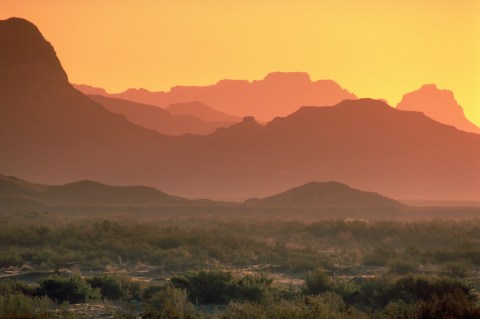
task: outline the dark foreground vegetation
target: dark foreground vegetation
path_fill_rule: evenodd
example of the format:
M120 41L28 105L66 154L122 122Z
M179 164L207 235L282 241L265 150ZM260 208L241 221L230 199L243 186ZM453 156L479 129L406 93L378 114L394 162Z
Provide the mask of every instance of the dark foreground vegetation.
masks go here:
M478 267L480 263L480 220L384 221L326 220L306 222L255 218L164 218L147 215L75 216L35 212L24 214L2 214L0 228L0 318L300 318L480 318Z

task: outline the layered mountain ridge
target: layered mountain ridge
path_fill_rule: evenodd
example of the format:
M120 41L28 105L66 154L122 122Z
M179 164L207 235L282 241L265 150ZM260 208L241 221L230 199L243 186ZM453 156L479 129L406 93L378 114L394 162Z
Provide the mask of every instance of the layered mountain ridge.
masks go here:
M331 80L322 80L312 81L306 72L274 72L266 75L264 79L251 81L241 80L222 80L213 85L207 86L177 86L166 92L152 92L145 89L128 89L121 93L107 95L109 96L164 107L177 103L184 103L194 101L199 101L219 111L241 117L250 115L267 122L277 116L285 116L304 105L332 105L340 102L345 99L353 99L357 97ZM78 88L86 93L93 92L101 92L102 89L80 86ZM275 108L267 107L275 104Z
M54 51L33 24L21 19L10 19L0 22L0 44L0 57L0 68L10 68L8 72L0 73L1 92L0 97L0 169L3 173L46 184L62 184L80 180L93 180L113 185L144 185L189 198L238 199L266 196L283 191L292 185L299 185L312 181L338 180L358 189L378 192L392 198L405 199L480 199L480 135L465 132L433 120L421 113L397 110L378 100L360 99L303 107L283 117L278 117L263 126L252 117L245 117L243 121L205 136L188 135L180 136L166 136L133 124L124 116L112 113L71 86ZM282 101L282 93L273 100L266 96L256 103L270 103L268 109L275 109L275 100ZM218 86L249 86L254 84L226 81ZM306 77L298 76L298 84L307 82ZM16 55L22 49L28 53ZM42 46L40 57L35 55ZM282 82L277 78L268 81Z

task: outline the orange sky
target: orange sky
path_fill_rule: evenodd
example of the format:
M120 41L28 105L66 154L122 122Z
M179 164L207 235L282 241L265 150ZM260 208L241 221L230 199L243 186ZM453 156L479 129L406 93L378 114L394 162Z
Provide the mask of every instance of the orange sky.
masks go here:
M480 126L480 0L407 0L403 1L375 0L310 0L283 1L279 0L244 1L222 0L120 0L84 0L80 1L50 0L0 0L0 19L16 16L25 18L35 23L54 46L71 82L103 87L112 93L131 87L142 87L152 90L165 90L174 85L207 85L225 78L254 80L262 78L270 71L307 71L313 79L333 79L360 97L386 98L394 106L405 93L416 89L425 83L436 83L440 88L453 90L458 102L464 107L467 117Z

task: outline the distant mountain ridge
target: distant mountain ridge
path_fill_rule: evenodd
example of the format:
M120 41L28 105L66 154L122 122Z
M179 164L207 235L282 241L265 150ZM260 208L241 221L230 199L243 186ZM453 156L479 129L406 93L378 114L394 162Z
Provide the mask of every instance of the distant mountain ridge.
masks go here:
M188 205L194 202L180 197L166 194L153 188L141 186L111 186L91 181L82 181L61 185L45 185L30 183L11 176L0 175L0 209L21 210L35 210L48 209L54 207L145 207L180 205Z
M381 195L377 193L360 191L342 183L333 182L312 182L293 188L281 193L259 199L253 198L246 201L247 204L300 207L341 207L345 208L350 207L360 208L373 207L394 207L399 208L405 206L399 202Z
M89 98L100 104L108 110L114 113L123 114L129 121L142 127L154 130L162 134L169 135L197 134L204 135L212 133L220 127L226 127L234 123L226 121L207 121L195 116L184 114L173 114L169 111L163 109L159 107L146 104L142 104L126 100L99 95L88 95Z
M79 179L88 171L102 169L108 173L108 167L120 160L133 163L146 156L154 147L160 147L165 142L161 135L128 122L125 117L110 112L72 87L52 47L33 24L19 17L0 21L0 89L0 148L2 152L0 159L0 168L6 172L19 172L37 180L48 175L55 177L53 166L62 171L62 166L74 165L69 170ZM42 168L50 167L53 171L45 172Z
M480 134L480 128L471 122L466 118L462 107L457 103L452 91L438 89L435 84L425 84L419 89L404 95L401 102L397 105L397 109L408 111L417 111L425 113L428 117L445 124L454 126L461 130Z
M216 122L222 122L231 123L238 122L242 119L239 117L230 115L223 112L218 111L202 103L197 101L192 102L176 103L170 105L165 109L173 115L186 115L195 116L205 121Z
M78 180L93 180L112 185L144 185L189 198L241 199L278 193L292 185L300 185L313 180L338 180L359 189L375 190L391 198L412 199L472 200L480 198L480 135L461 131L433 120L421 113L397 110L378 100L366 99L345 100L335 105L305 106L284 117L278 117L263 126L252 117L245 117L243 121L205 136L188 135L178 136L166 136L131 123L124 116L112 113L71 86L52 48L33 24L21 19L10 19L0 22L0 69L9 71L0 73L0 172L45 184L63 184ZM298 76L296 83L306 83L305 77ZM282 82L274 77L263 83Z
M251 81L241 80L222 80L213 85L207 86L177 86L166 92L153 92L143 89L129 89L121 93L107 95L137 102L166 107L172 104L198 101L222 112L240 117L247 116L253 116L267 122L277 116L285 116L295 111L303 105L334 105L345 99L356 99L355 95L342 88L335 82L331 80L322 80L312 81L307 73L301 72L274 72L266 75L264 79ZM88 94L93 91L100 92L98 88L77 86L77 88Z

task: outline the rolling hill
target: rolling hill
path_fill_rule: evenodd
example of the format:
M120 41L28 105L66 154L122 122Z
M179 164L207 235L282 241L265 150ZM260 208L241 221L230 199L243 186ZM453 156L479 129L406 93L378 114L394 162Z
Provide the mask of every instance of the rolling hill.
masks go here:
M300 186L293 188L281 193L259 199L253 198L246 201L247 204L258 205L281 206L306 207L334 207L351 208L394 207L398 208L403 207L403 204L374 192L366 192L351 188L347 185L337 182L311 182Z
M176 206L188 206L195 202L176 196L172 196L152 188L141 186L112 186L90 181L82 181L61 185L45 185L32 183L10 176L0 175L0 210L46 210L66 208L74 209L77 208L130 208L153 207Z

